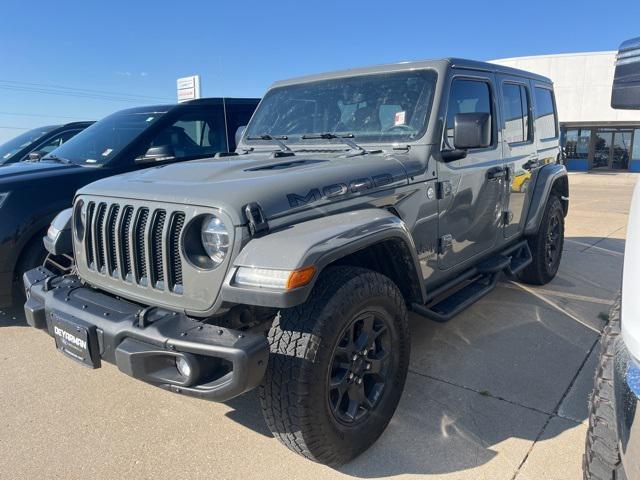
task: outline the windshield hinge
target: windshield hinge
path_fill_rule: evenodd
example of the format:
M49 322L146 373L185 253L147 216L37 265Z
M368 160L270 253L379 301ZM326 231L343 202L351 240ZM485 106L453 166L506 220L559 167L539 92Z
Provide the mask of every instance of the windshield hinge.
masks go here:
M262 209L258 203L254 202L247 204L244 208L244 212L247 220L250 233L252 237L257 237L265 234L269 232L269 226Z

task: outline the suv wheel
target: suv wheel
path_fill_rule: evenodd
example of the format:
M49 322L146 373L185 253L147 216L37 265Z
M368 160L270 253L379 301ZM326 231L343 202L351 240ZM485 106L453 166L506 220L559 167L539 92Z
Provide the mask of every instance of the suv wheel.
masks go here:
M47 254L42 241L42 236L36 235L25 247L22 252L14 271L13 286L13 300L15 305L20 305L24 303L26 299L24 290L23 275L25 272L37 267L42 266L46 258Z
M551 195L548 200L538 232L528 239L533 259L531 264L516 275L520 281L531 284L543 285L554 279L560 264L564 242L564 212L559 199L556 195Z
M271 352L267 373L258 391L265 420L275 437L295 452L317 462L332 465L340 465L354 458L373 444L386 428L399 402L408 370L410 346L407 309L400 291L390 279L378 273L361 268L341 266L327 268L321 275L306 303L298 307L280 311L269 333Z
M619 299L611 312L609 325L605 328L601 341L601 350L594 383L594 389L589 402L589 423L583 460L584 480L622 480L626 478L622 469L618 447L618 441L613 391L614 352L616 339L620 333L620 305Z

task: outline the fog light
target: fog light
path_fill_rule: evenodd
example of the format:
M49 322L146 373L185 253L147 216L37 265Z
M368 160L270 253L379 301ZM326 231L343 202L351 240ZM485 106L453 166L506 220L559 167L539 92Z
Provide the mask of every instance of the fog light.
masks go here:
M180 356L176 358L176 367L179 373L183 376L188 378L190 377L192 372L192 368L190 364L184 357Z

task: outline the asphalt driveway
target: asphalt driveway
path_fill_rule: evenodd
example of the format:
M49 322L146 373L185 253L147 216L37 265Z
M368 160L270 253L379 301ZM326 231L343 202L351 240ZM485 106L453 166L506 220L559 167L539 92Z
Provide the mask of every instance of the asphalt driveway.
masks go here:
M115 479L120 478L294 479L410 477L482 479L579 479L587 416L587 397L591 388L599 336L620 283L628 207L636 176L629 174L570 174L571 203L563 261L558 276L551 284L536 289L504 280L496 290L449 323L437 324L416 316L412 318L412 359L405 393L390 426L373 448L339 471L308 462L284 449L270 434L263 421L253 392L222 405L173 395L120 374L112 365L93 372L57 354L51 338L27 327L20 313L3 312L0 322L0 478L14 479L75 478Z

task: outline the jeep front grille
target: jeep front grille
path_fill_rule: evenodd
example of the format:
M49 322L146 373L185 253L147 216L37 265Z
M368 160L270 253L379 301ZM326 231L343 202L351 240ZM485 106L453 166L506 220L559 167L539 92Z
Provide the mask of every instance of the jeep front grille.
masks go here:
M185 223L185 213L181 211L168 212L164 209L91 201L87 206L85 235L84 242L88 269L115 279L159 290L167 290L179 294L183 293L182 258L180 251L180 235Z

